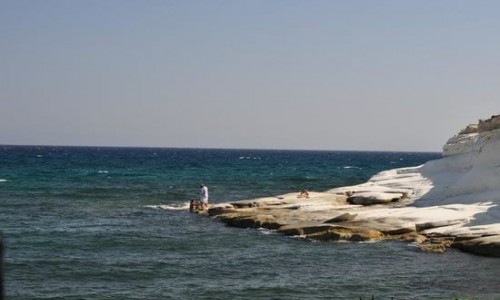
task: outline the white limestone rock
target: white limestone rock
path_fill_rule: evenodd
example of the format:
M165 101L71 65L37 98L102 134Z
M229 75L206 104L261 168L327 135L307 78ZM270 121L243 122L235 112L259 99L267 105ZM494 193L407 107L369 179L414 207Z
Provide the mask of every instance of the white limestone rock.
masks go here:
M311 235L311 238L357 240L395 238L419 241L419 247L427 251L442 252L451 246L476 254L492 256L500 256L500 116L495 116L476 125L470 125L448 141L443 148L443 158L429 162L421 166L388 170L375 175L367 182L359 185L336 188L322 193L311 192L308 199L297 199L298 192L272 197L236 202L226 205L217 206L208 213L230 224L243 227L268 226L289 234ZM386 204L380 205L366 206L372 204Z

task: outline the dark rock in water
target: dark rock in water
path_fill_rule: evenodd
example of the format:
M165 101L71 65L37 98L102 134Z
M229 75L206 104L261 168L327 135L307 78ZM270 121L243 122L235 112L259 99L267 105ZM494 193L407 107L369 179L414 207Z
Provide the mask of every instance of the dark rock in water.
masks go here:
M263 228L275 230L286 224L277 218L273 215L260 214L256 215L253 214L249 215L234 213L227 214L221 215L220 214L219 219L223 222L234 227L245 228Z
M479 237L454 243L453 247L469 252L480 255L489 256L500 257L500 235L496 235L492 236L487 236Z

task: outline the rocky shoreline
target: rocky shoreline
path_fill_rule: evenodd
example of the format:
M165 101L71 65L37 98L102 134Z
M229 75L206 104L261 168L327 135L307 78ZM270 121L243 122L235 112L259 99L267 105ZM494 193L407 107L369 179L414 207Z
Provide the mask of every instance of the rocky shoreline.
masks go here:
M208 211L208 215L231 226L246 228L265 228L278 231L283 234L325 241L380 241L389 239L412 243L425 251L441 253L451 247L479 255L500 257L500 116L492 116L489 120L480 121L478 125L469 125L456 136L450 139L443 148L443 158L417 167L394 169L379 173L363 184L333 189L325 192L309 192L309 198L297 198L299 192L271 197L215 204Z

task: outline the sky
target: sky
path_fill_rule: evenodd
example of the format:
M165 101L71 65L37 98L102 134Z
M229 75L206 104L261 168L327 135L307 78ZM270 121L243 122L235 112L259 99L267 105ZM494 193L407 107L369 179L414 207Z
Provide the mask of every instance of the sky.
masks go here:
M224 148L396 151L440 151L445 141L468 124L500 112L500 1L423 0L419 1L333 1L237 1L211 1L43 0L0 0L0 144Z

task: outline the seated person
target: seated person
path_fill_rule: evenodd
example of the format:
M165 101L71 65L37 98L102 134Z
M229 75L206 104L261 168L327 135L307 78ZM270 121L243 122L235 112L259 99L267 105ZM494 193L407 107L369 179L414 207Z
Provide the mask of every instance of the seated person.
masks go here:
M309 194L307 190L306 191L305 189L301 191L297 197L298 198L309 198Z
M201 210L201 205L199 201L193 199L190 201L190 205L189 210L191 212L193 212Z

